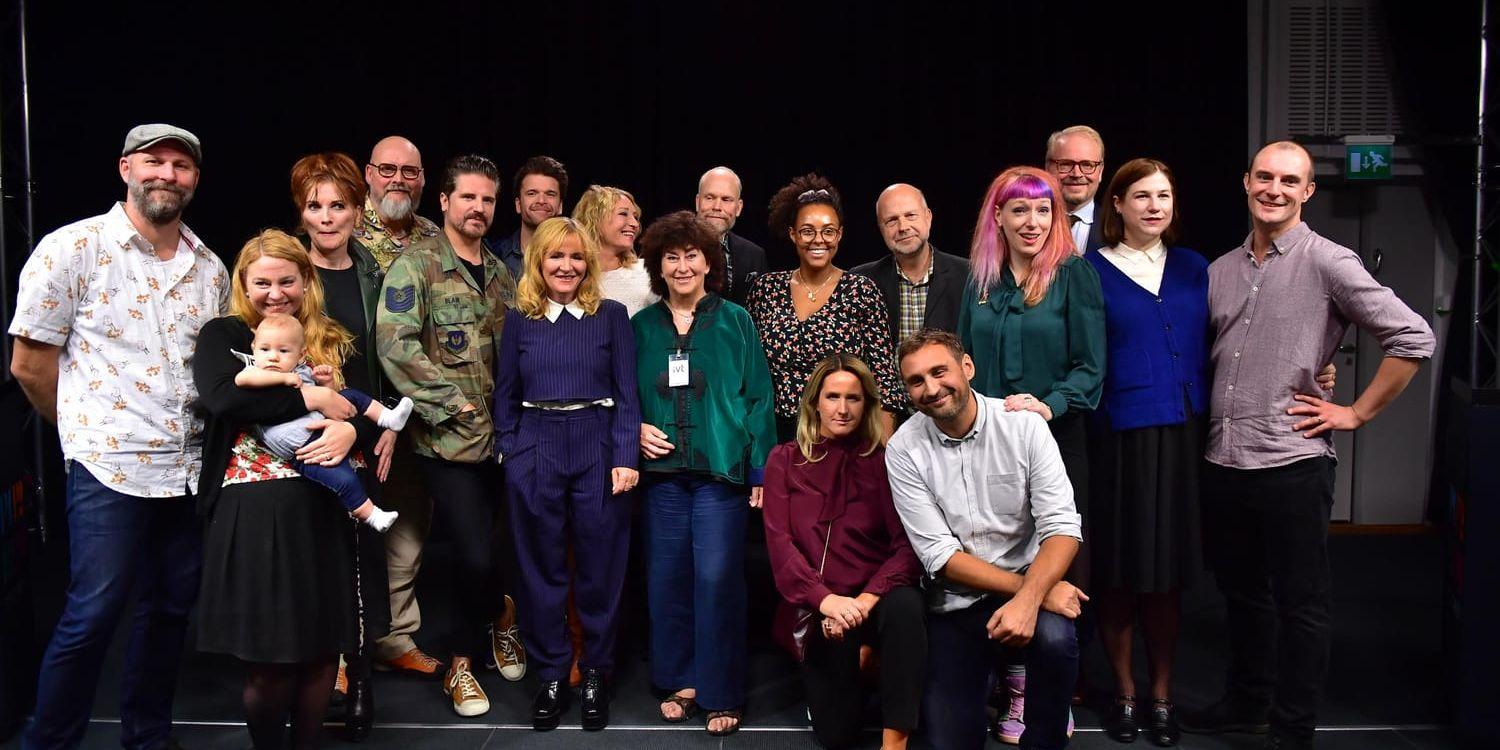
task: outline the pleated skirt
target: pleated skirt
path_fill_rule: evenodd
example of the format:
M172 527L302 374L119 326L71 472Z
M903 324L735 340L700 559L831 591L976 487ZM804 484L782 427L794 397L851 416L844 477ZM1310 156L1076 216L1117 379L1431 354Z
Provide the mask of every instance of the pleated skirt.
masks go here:
M209 518L205 536L203 577L198 606L198 648L203 651L229 654L250 662L295 663L325 660L356 649L360 632L355 593L351 526L353 522L330 491L304 479L280 479L224 486Z
M1199 482L1204 429L1199 419L1182 424L1113 431L1099 421L1091 425L1090 453L1091 473L1089 528L1084 530L1092 552L1092 585L1098 590L1111 589L1156 594L1191 587L1204 573Z

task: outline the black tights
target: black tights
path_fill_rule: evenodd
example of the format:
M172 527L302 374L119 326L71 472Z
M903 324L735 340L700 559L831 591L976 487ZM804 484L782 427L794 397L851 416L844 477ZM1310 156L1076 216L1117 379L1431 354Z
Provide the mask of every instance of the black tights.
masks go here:
M322 724L336 676L338 663L336 658L328 661L293 664L250 663L243 693L243 701L249 731L255 750L278 750L285 745L287 719L290 714L292 727L291 746L298 749L317 747L322 735Z

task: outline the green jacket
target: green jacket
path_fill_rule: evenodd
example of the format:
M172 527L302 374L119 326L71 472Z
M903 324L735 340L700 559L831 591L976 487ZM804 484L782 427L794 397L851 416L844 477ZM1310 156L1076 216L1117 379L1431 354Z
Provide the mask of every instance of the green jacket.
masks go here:
M1060 264L1045 296L1036 306L1028 308L1009 268L1003 269L1001 282L985 293L982 303L972 283L966 284L961 304L958 333L975 366L974 388L986 396L998 398L1026 392L1045 403L1057 418L1072 410L1087 412L1095 410L1102 393L1107 348L1102 288L1095 268L1081 257L1074 256Z
M506 310L514 304L515 284L509 272L493 254L482 249L485 279L482 290L476 286L444 235L416 241L395 258L386 275L377 310L376 346L386 373L398 392L413 399L418 419L407 424L416 454L470 464L492 459L494 452L494 434L489 401L494 388L493 366ZM471 411L461 412L466 403L475 406Z
M679 337L664 299L642 310L632 318L637 347L638 377L643 421L663 430L675 449L662 458L642 461L642 472L695 472L737 484L761 485L767 456L776 443L772 385L764 352L748 311L711 293L699 302L690 332ZM668 387L668 356L680 352L689 357L689 386Z

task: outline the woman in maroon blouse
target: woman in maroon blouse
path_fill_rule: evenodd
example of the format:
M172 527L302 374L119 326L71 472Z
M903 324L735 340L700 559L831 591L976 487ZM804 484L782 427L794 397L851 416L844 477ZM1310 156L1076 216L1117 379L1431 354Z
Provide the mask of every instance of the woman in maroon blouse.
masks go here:
M815 736L825 748L847 747L857 739L864 702L860 681L862 647L870 646L880 653L880 692L883 720L882 748L905 748L909 733L916 727L927 653L922 595L914 587L922 572L894 508L884 461L884 438L877 384L868 366L853 356L837 352L823 360L811 374L800 402L796 439L773 448L766 467L763 511L769 555L781 600L776 619L776 636L796 657L801 651L802 669ZM798 649L792 632L797 624L799 607L814 613Z

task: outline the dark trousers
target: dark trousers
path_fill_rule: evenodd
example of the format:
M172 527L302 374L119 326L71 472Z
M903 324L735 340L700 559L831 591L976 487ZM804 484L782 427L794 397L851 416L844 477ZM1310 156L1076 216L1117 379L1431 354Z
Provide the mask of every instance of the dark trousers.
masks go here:
M70 579L63 611L43 658L33 720L21 742L26 750L78 747L84 734L104 656L116 626L134 591L135 603L120 695L121 745L128 750L149 750L162 747L170 738L172 705L189 613L197 595L202 565L202 529L191 497L145 498L122 494L103 485L85 466L71 461L68 474L66 506L69 533Z
M450 639L451 651L457 656L480 657L492 648L485 629L498 612L503 587L501 574L491 553L491 534L496 518L495 507L500 491L498 467L492 462L463 463L423 456L421 463L425 480L433 498L433 524L448 532L454 546L455 556L453 581L458 609L455 627Z
M629 552L631 494L611 495L610 411L600 406L573 411L525 409L519 426L520 442L504 462L519 569L517 585L520 626L531 664L541 681L566 680L572 663L571 640L567 631L567 603L570 578L567 553L571 544L575 564L572 576L574 599L584 636L579 668L595 668L607 674L613 669L621 596Z
M876 605L866 623L847 633L841 641L826 640L816 626L807 635L804 661L801 668L815 735L820 744L829 749L849 747L858 740L865 697L860 681L859 654L862 645L875 647L880 659L880 703L883 727L910 732L916 729L926 672L927 646L924 604L921 593L912 586L900 586L886 593Z
M1210 550L1219 587L1226 599L1232 650L1227 686L1228 696L1252 707L1269 707L1272 727L1286 735L1311 738L1329 660L1331 577L1327 554L1327 537L1335 477L1335 461L1325 456L1267 469L1238 470L1207 463L1204 473L1204 513L1208 534L1205 547Z
M1048 611L1039 611L1032 641L1023 649L1008 648L988 638L986 622L1007 599L1000 596L988 596L963 610L932 614L928 621L928 678L923 710L926 730L932 746L938 750L980 750L986 743L985 705L996 668L1020 659L1026 664L1025 731L1019 740L1022 748L1063 748L1068 742L1067 732L1072 692L1077 677L1079 652L1073 621Z
M645 520L646 530L648 599L651 627L651 672L653 685L666 689L697 688L697 702L708 710L730 710L744 705L747 655L744 549L748 508L745 490L739 486L708 479L656 477L647 486Z

